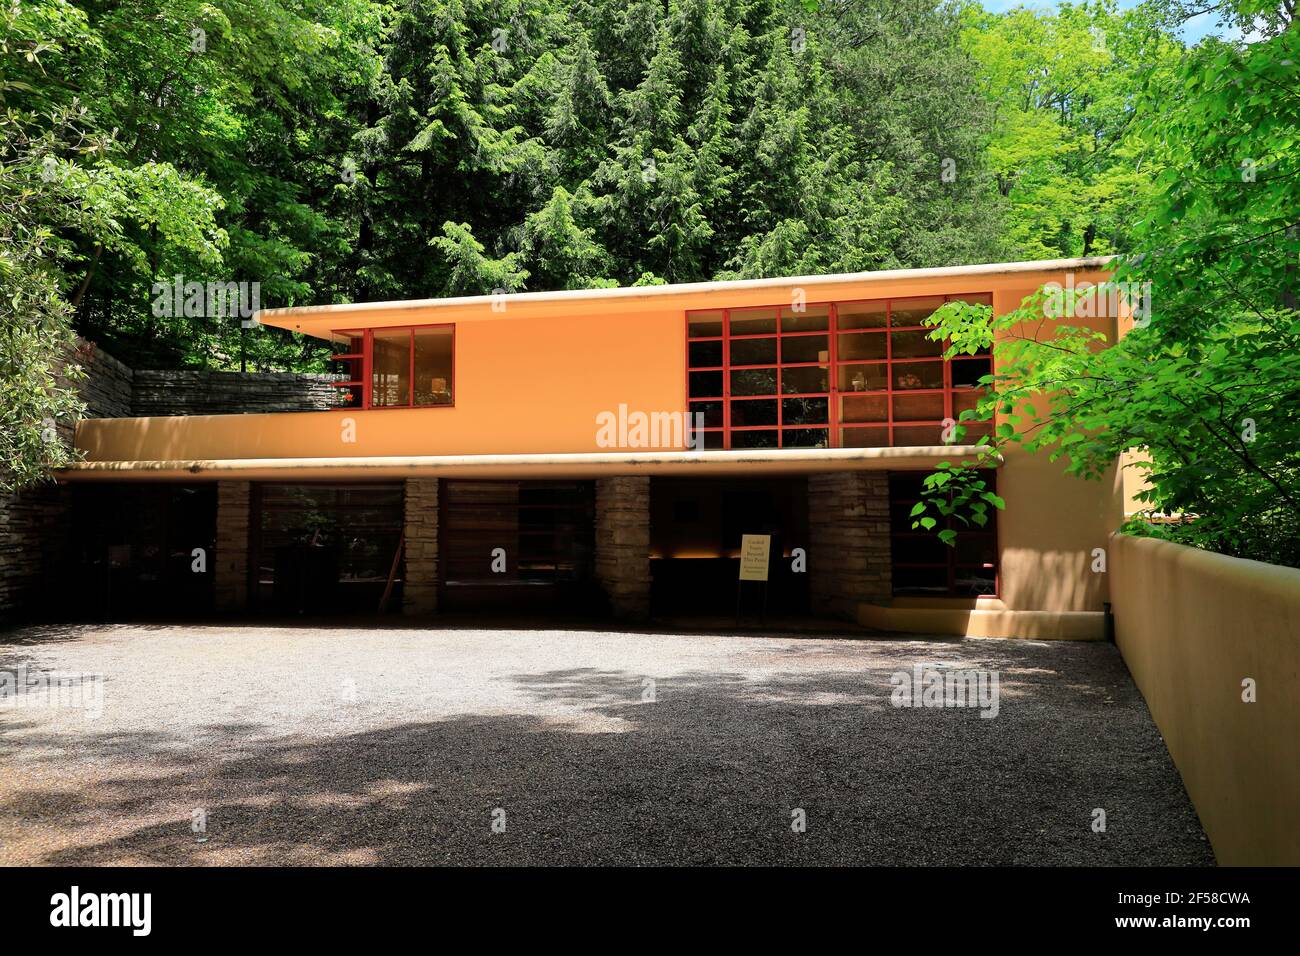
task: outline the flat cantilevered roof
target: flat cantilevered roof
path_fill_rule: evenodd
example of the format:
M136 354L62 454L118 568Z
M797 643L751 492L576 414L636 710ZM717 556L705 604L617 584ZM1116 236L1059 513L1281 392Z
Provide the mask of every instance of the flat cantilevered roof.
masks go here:
M294 307L259 310L255 317L258 322L328 339L332 330L373 324L376 319L410 320L409 313L448 309L464 313L457 318L502 318L519 311L552 311L560 305L570 312L603 311L615 306L627 311L680 306L685 308L710 307L701 301L720 295L747 295L767 291L784 300L793 288L805 289L808 301L819 301L818 292L851 285L882 283L890 284L950 280L954 287L970 286L974 292L982 281L993 277L1040 273L1091 272L1109 269L1114 256L1103 256L1023 262L997 263L923 269L903 269L834 274L575 290L503 293L483 295Z
M455 455L237 459L166 461L93 461L76 463L56 472L59 481L92 481L343 480L424 477L469 478L560 478L569 479L628 475L717 474L721 475L806 474L845 470L932 470L940 461L972 460L986 448L970 445L908 447L786 449L642 452L638 451L559 454ZM1001 456L994 456L986 465L1001 465Z

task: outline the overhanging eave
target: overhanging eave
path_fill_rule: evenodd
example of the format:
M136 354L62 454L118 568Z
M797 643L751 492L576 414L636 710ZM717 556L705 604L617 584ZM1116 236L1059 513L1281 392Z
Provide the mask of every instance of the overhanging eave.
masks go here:
M443 456L291 458L143 461L91 461L78 463L55 473L60 482L111 481L180 481L255 480L259 481L370 480L422 477L575 479L635 475L694 475L807 474L844 470L931 470L941 462L972 460L983 450L977 445L878 448L790 449L713 451L632 451L562 454L520 454ZM984 467L1001 465L1001 456L993 456Z

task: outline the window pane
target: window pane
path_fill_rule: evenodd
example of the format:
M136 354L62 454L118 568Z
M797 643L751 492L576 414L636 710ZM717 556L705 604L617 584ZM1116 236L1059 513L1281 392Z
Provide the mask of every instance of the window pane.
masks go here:
M897 364L892 365L893 389L898 390L925 389L938 389L943 387L943 362L911 362L913 363Z
M895 536L892 541L892 560L900 564L927 564L946 565L948 560L948 547L934 533L914 534L908 533ZM909 521L906 527L911 527Z
M812 425L828 423L829 402L827 398L815 398L802 397L782 399L782 424L787 425Z
M886 365L882 364L875 365L857 365L841 366L838 371L839 390L847 392L882 391L887 390L888 382L888 370Z
M891 343L892 355L893 359L917 357L941 356L944 349L943 342L929 339L926 330L906 330L891 333Z
M723 350L721 341L706 341L695 341L689 344L689 363L691 368L714 367L721 367L723 363Z
M791 448L816 448L829 446L829 429L784 429L782 433L782 447Z
M841 330L875 328L884 328L886 324L886 304L883 300L872 302L859 302L841 303L837 305L837 328Z
M897 500L891 491L890 508L890 528L892 533L904 533L912 531L911 524L917 519L911 515L911 510L915 503L920 497L919 489L909 500ZM928 536L932 534L937 542L937 535L932 532L927 532Z
M884 422L888 420L888 400L886 396L863 396L851 395L841 397L841 420L846 423L859 422Z
M894 397L894 412L893 417L895 422L918 421L938 422L944 420L944 396L940 394L920 394L918 395L902 395Z
M996 593L995 569L989 568L965 568L959 567L955 569L954 578L953 593L959 596L972 596L991 595Z
M689 338L714 337L722 336L723 313L719 311L689 313L688 319Z
M410 404L410 364L411 330L407 329L374 330L373 337L372 380L372 404L377 407L405 406Z
M776 368L761 368L759 369L745 369L731 372L731 391L733 395L770 395L776 393Z
M973 391L955 392L953 395L953 418L960 420L960 413L968 410L974 411L978 405L981 396L979 392Z
M996 549L993 535L989 533L962 532L958 535L955 545L955 559L958 565L975 565L994 564L996 560Z
M841 444L845 447L868 448L889 447L888 429L883 427L846 427L841 430Z
M779 431L775 429L768 430L732 431L731 445L733 449L777 448Z
M758 365L772 364L777 361L777 347L775 338L765 338L763 339L752 339L733 340L730 344L730 361L733 366Z
M827 369L814 367L796 367L782 370L782 390L784 394L801 393L819 393L828 391L829 377Z
M730 311L730 334L734 336L741 335L773 333L777 332L777 317L778 309L774 307L765 307L753 309L734 309Z
M894 447L939 446L945 444L942 439L942 425L905 426L895 425L894 432Z
M992 374L991 359L987 358L968 358L966 359L955 359L951 362L952 368L952 381L954 387L973 387L979 385L979 379L983 376Z
M822 331L829 329L829 305L809 305L801 312L788 308L782 309L781 320L781 328L783 332Z
M453 332L451 327L414 329L414 364L415 368L414 391L414 404L423 406L451 404L453 400L452 389L453 362L452 358Z
M777 424L777 403L775 399L761 399L759 400L733 400L731 404L731 421L733 427L741 427Z
M691 398L720 397L723 393L723 371L705 371L703 372L690 372L689 377L689 394Z
M829 341L826 335L803 335L781 338L781 362L786 363L808 363L819 362L824 364L829 361Z
M884 333L855 333L838 335L837 356L840 361L880 359L886 358L886 341Z
M706 402L692 402L689 407L692 415L698 414L703 416L703 426L707 428L722 427L723 423L723 401L708 401ZM694 418L690 424L695 425Z
M359 332L334 332L333 350L335 357L330 360L335 364L332 370L337 377L338 393L337 403L341 406L362 407L364 400L364 334Z
M697 449L702 450L715 450L724 448L724 432L720 431L704 431L697 434Z
M947 567L921 568L894 567L893 572L893 589L896 594L942 594L947 593Z
M932 298L895 300L891 301L891 311L890 324L892 328L922 325L924 320L930 316L945 301L941 296Z

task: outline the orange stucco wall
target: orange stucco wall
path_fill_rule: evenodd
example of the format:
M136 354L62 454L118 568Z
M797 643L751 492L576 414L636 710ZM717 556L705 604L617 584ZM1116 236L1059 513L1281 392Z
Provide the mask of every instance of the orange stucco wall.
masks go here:
M1001 565L999 596L1008 608L1066 611L1101 611L1108 594L1107 571L1093 570L1094 565L1101 566L1094 555L1094 549L1106 550L1109 536L1123 520L1123 480L1117 467L1100 482L1087 482L1065 475L1065 461L1051 463L1045 454L1030 454L1014 447L1005 452L1006 462L998 473L999 494L1007 501L1007 509L997 516ZM994 309L999 315L1013 310L1045 280L1036 278L994 292ZM1110 318L1091 319L1071 318L1068 325L1089 326L1114 336L1115 324ZM1104 621L1097 619L1089 629L1089 636L1103 637ZM1056 323L1043 321L1041 335L1050 334Z
M1117 643L1178 768L1221 865L1300 865L1300 641L1300 570L1219 555L1160 540L1116 535L1112 543ZM1246 694L1245 681L1253 683L1253 700Z
M506 299L495 309L483 301L392 308L378 311L290 312L270 316L267 322L311 334L328 335L329 330L455 322L455 407L170 418L94 420L80 423L76 441L90 462L320 457L573 453L604 451L597 442L597 415L625 405L633 412L685 412L685 310L790 303L797 285L787 287L696 289L680 294L547 301ZM1099 612L1106 593L1105 576L1090 571L1092 548L1102 547L1121 517L1121 501L1115 482L1087 483L1067 478L1043 456L1010 455L1000 474L999 488L1009 507L999 518L1002 602L1010 609ZM1062 272L1023 273L821 282L804 290L808 303L909 296L993 293L995 311L1007 312L1045 281L1065 281ZM1104 279L1103 272L1076 273L1076 281Z
M89 420L78 425L77 442L89 461L598 452L596 416L626 403L630 412L685 412L685 310L789 303L793 287L711 291L628 300L592 299L567 302L506 302L501 312L482 302L371 313L318 313L272 317L268 322L323 336L331 329L441 323L456 324L455 407L167 418ZM821 284L804 291L809 302L929 295L994 292L994 309L1007 311L1045 280L1062 279L1062 273L1020 274L963 278L938 278ZM355 442L343 442L345 417L356 421ZM1080 273L1080 277L1101 278L1101 273Z

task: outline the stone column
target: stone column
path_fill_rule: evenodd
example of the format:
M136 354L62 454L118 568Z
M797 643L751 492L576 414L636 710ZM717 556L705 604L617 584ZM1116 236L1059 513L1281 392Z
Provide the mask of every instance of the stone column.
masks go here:
M810 476L809 481L809 565L811 601L814 613L857 620L856 605L860 602L887 602L892 598L889 520L888 473L883 471L846 471Z
M409 615L426 615L436 612L438 596L438 479L434 478L405 480L405 541L404 550L403 613Z
M242 611L248 607L250 499L251 483L247 481L219 481L217 491L215 578L215 605L219 611Z
M650 477L630 476L596 480L596 577L609 598L614 615L621 619L638 620L648 617L650 601Z

